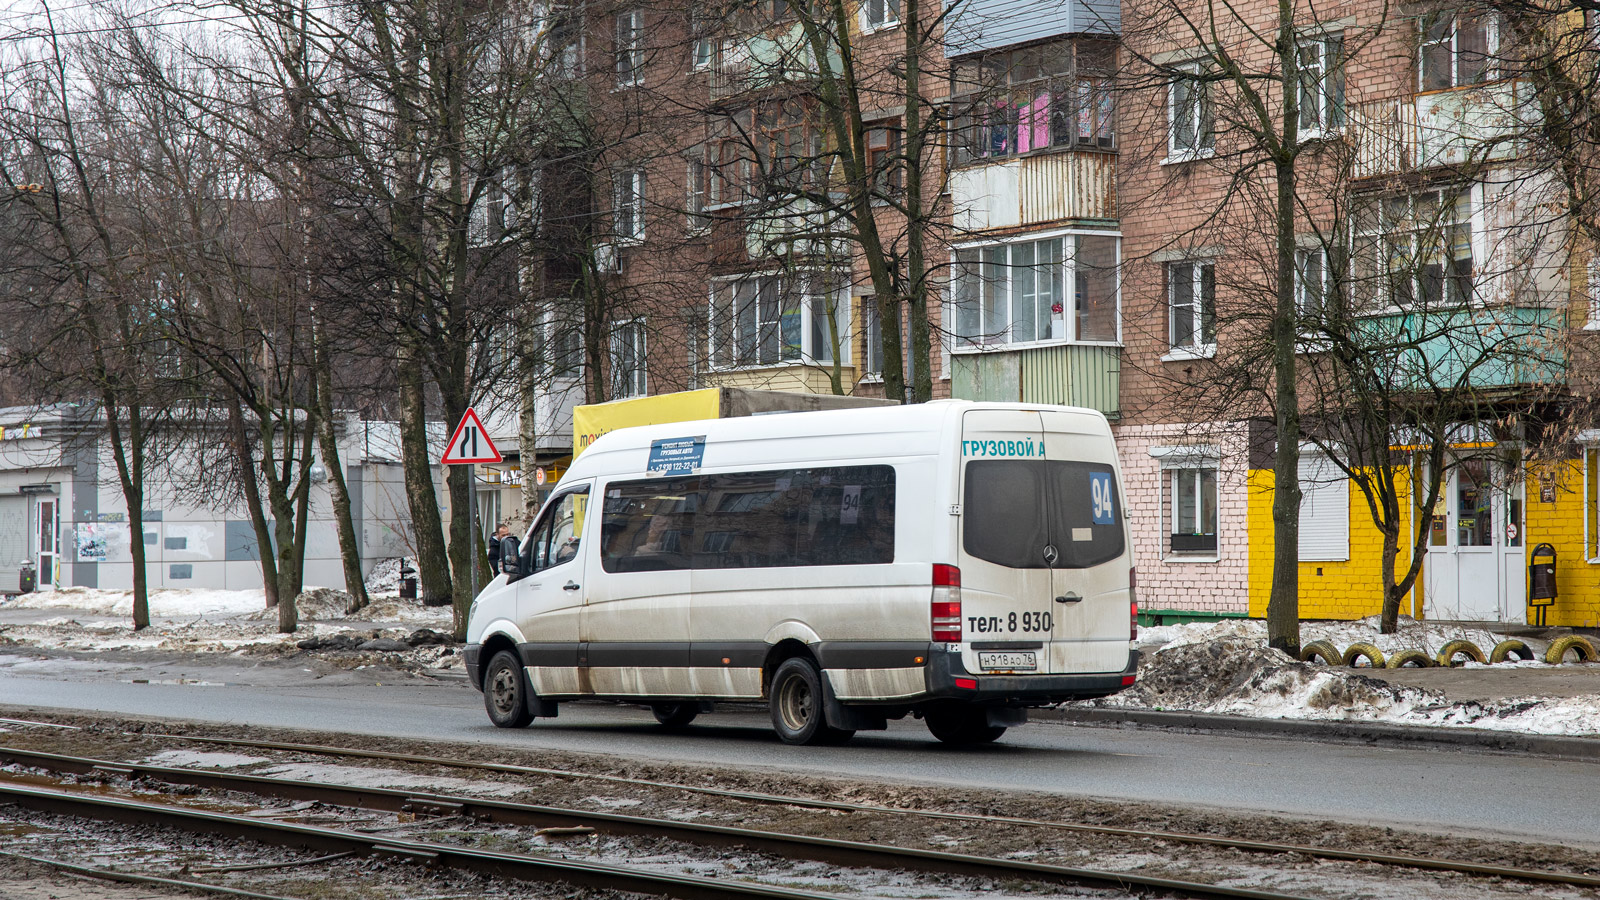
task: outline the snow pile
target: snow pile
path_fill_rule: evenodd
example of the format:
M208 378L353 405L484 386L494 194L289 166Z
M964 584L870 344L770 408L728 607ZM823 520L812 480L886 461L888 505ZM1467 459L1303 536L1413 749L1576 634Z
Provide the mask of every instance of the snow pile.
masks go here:
M385 595L398 595L400 580L400 568L402 560L398 559L386 559L377 562L366 579L365 584L369 596L374 598Z
M263 608L265 604L263 590L159 589L149 592L149 614L154 617L227 617L245 615ZM101 614L132 617L133 595L132 590L107 590L78 587L67 587L54 590L17 595L0 601L0 608L48 609L53 608L77 609Z
M1352 643L1365 642L1377 646L1386 656L1403 649L1417 649L1433 657L1446 642L1461 639L1470 640L1487 655L1497 643L1507 637L1484 629L1419 621L1407 616L1399 617L1397 634L1379 634L1379 616L1353 621L1310 621L1301 623L1301 646L1320 640L1327 640L1343 651ZM1201 622L1166 626L1140 627L1139 646L1144 651L1233 638L1264 642L1266 638L1266 623L1259 619L1229 619L1213 623ZM1535 653L1542 654L1548 642L1525 636L1525 641Z
M1450 727L1467 727L1541 734L1600 735L1600 696L1565 698L1518 698L1489 702L1453 702L1439 692L1410 686L1394 685L1349 670L1300 663L1257 639L1226 632L1214 640L1182 640L1142 657L1137 685L1127 691L1090 704L1098 707L1145 708L1258 717L1375 722Z

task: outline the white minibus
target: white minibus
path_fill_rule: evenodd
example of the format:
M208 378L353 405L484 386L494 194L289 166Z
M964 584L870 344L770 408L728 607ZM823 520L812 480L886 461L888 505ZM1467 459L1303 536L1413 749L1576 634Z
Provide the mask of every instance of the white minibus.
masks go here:
M1026 708L1115 694L1135 681L1135 576L1116 449L1105 416L1093 410L1034 404L940 401L916 405L780 414L626 428L600 436L568 469L524 538L501 554L504 570L472 603L464 661L495 725L520 728L536 717L555 717L561 701L592 698L648 703L663 726L682 727L717 702L765 702L780 739L793 744L835 743L908 714L922 718L935 738L952 743L985 742L1026 721Z

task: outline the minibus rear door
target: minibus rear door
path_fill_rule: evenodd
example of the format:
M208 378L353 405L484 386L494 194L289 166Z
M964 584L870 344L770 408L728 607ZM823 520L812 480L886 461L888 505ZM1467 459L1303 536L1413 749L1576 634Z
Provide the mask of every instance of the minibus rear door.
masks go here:
M1060 673L1095 673L1120 671L1126 666L1129 635L1129 557L1126 546L1123 503L1115 462L1115 444L1101 429L1084 427L1086 418L1078 414L1047 411L1041 413L1045 429L1048 532L1051 544L1052 639L1050 671Z
M963 417L960 557L963 637L968 647L963 661L969 671L1024 673L1049 672L1053 593L1046 551L1050 544L1045 498L1047 491L1043 423L1037 410L968 410Z

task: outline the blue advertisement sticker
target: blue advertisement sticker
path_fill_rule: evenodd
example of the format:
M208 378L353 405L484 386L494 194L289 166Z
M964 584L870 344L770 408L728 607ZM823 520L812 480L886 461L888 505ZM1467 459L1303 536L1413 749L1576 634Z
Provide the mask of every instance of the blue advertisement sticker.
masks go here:
M1114 506L1111 473L1090 473L1090 480L1093 523L1099 525L1114 524Z
M668 475L691 474L701 467L704 450L705 436L700 436L657 440L652 442L647 465L647 475Z

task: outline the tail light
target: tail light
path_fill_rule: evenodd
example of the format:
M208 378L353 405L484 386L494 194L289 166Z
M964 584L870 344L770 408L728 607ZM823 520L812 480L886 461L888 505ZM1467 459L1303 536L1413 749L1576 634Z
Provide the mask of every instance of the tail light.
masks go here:
M932 638L934 642L958 643L962 641L960 574L959 567L943 564L934 564L932 574L931 614Z
M1138 613L1136 568L1130 567L1129 580L1130 615L1130 642L1137 640L1138 632Z

